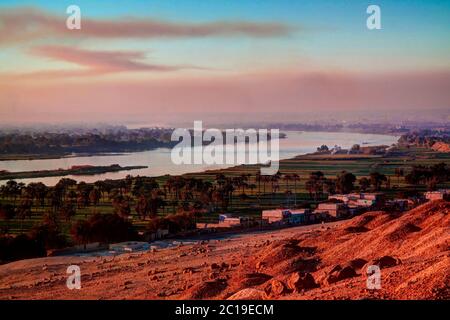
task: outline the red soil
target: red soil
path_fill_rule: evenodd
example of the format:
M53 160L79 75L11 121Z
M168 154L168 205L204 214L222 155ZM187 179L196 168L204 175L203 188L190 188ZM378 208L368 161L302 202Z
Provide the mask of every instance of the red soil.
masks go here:
M299 227L275 231L241 235L230 239L149 252L99 258L55 257L20 261L0 266L0 299L224 299L228 298L235 299L450 299L450 293L450 201L434 201L402 214L391 214L384 212L370 212L346 221L330 224ZM68 290L66 286L66 267L71 264L79 264L82 272L82 290ZM381 269L381 290L367 289L367 265L377 264Z

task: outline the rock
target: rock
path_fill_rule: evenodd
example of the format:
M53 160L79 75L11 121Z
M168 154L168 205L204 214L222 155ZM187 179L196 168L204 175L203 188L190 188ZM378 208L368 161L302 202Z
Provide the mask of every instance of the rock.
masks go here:
M264 298L264 291L252 288L247 288L239 291L234 294L228 298L226 299L229 300L263 300Z
M227 263L223 262L222 261L221 268L223 269L227 269L229 266Z
M395 258L391 256L384 256L377 259L372 260L370 264L373 265L377 265L381 268L379 269L386 268L387 268L395 266L401 263L401 260L397 258Z
M275 279L274 279L268 283L264 289L265 293L267 297L277 297L285 293L286 289L285 285L280 281Z
M183 269L183 274L192 274L194 273L194 269L192 267L188 267Z
M357 274L355 270L352 266L348 265L341 267L339 264L332 269L328 275L327 280L327 284L332 284L342 280L351 278L357 276Z
M367 261L363 259L359 258L353 260L351 260L349 264L355 269L360 269L365 265L367 264Z
M287 284L289 288L295 292L299 292L303 290L307 290L312 289L318 287L313 276L309 273L305 273L295 272L290 277Z
M210 270L213 271L220 269L220 266L216 263L212 263L210 266Z
M213 272L212 272L208 274L208 278L211 279L215 279L217 276L217 274Z

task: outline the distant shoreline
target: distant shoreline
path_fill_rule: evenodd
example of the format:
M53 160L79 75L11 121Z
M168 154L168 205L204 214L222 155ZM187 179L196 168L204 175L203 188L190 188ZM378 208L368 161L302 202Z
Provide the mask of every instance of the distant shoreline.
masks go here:
M28 161L37 160L46 160L59 159L81 157L108 156L119 156L128 154L132 153L150 151L157 149L162 148L170 149L170 147L163 147L159 147L149 148L148 149L128 151L118 152L92 152L76 153L50 154L0 154L0 163L3 161L13 161L30 160ZM349 130L350 131L323 131L329 133L351 133L372 134L376 134L390 136L398 136L398 134L392 132L384 133L377 133L357 132ZM317 131L301 130L292 130L299 132L315 132ZM280 139L286 138L284 133L280 135Z
M98 153L93 152L89 153L77 153L57 154L58 155L51 154L22 154L4 155L0 155L0 164L2 161L6 161L35 160L45 160L58 159L69 158L82 157L105 156L116 156L125 155L133 152L102 152ZM148 149L143 151L149 151ZM135 152L140 152L138 151L132 151ZM149 150L154 150L153 148Z

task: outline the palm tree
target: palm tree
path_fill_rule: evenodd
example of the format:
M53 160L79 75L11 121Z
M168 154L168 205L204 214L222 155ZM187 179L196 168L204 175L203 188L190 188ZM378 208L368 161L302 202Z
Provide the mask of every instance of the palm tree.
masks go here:
M261 192L261 182L262 178L260 173L259 171L256 173L255 180L257 182L258 186L258 197Z
M89 193L89 198L90 202L94 205L94 213L96 210L96 208L99 203L100 197L101 199L101 194L99 190L97 188L93 188Z
M297 204L297 182L301 181L300 180L300 176L299 175L294 173L293 175L292 173L291 179L293 180L294 184L294 202L296 206Z
M395 168L395 174L397 178L397 185L399 185L400 177L403 177L404 176L404 172L403 168Z
M379 191L383 182L387 181L387 177L383 174L381 174L377 172L374 172L370 173L370 181L374 189L374 191Z
M360 187L361 191L365 191L370 187L370 183L369 179L368 179L365 177L361 177L358 182L359 182Z
M289 182L292 178L291 175L287 174L286 173L283 177L283 178L286 183L286 191L289 191Z

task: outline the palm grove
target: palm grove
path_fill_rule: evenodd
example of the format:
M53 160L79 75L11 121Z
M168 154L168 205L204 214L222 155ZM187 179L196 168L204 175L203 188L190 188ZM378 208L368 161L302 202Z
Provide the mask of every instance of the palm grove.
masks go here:
M54 186L47 186L39 182L26 184L10 180L0 187L0 233L0 262L8 261L30 257L45 256L48 250L93 242L109 243L128 240L141 239L147 234L160 229L167 229L173 234L194 229L197 220L215 216L219 213L232 210L248 213L250 208L258 209L285 206L308 206L324 199L328 194L347 193L354 191L378 191L391 189L391 177L375 171L358 178L353 174L344 170L333 177L326 176L322 171L312 171L302 175L292 172L280 173L270 176L261 175L257 173L223 171L201 178L188 176L138 177L128 176L124 179L98 181L92 184L81 182L68 178L63 178ZM395 168L394 183L402 178L405 182L414 185L422 184L431 190L437 187L440 182L448 180L449 170L446 164L442 163L431 166L415 166L406 174L402 168Z

